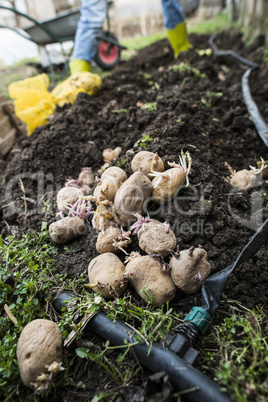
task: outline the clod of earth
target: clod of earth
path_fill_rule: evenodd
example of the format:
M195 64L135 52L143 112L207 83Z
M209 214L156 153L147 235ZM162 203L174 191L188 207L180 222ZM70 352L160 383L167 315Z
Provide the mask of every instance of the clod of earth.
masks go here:
M207 253L204 249L200 248L192 248L189 250L184 250L179 253L171 258L169 264L171 267L171 277L175 285L184 292L188 294L192 294L196 292L200 289L203 282L209 275L211 270L211 266L207 259Z
M113 253L108 252L99 255L91 261L88 267L88 274L90 285L88 286L94 290L94 291L102 294L106 298L115 298L121 296L125 291L127 287L127 280L122 285L122 279L125 267L119 258Z
M164 164L162 160L158 155L159 154L147 151L141 151L136 154L132 160L131 164L131 168L133 172L140 171L146 175L148 175L151 171L162 172L164 171Z
M136 219L135 214L139 214L142 215L144 211L146 201L151 195L153 187L151 182L146 175L139 171L132 174L122 185L117 192L115 196L113 209L115 221L121 226L126 227L135 222Z
M78 217L67 217L52 223L49 227L49 231L51 239L56 243L63 244L68 242L78 237L84 233L85 227L85 221Z
M52 384L52 379L55 374L64 369L61 367L62 357L62 337L60 329L54 322L41 319L36 319L25 326L19 338L17 346L17 354L18 364L22 381L26 386L34 389L37 394L43 394L49 391Z
M126 274L129 281L134 287L137 292L144 301L148 302L150 297L152 302L155 306L159 306L173 299L176 292L176 288L168 272L164 273L161 265L159 261L149 256L141 256L130 260L126 266Z
M171 252L167 249L175 250L177 243L176 236L170 228L168 224L159 222L159 221L154 219L143 224L137 233L140 248L148 254L158 254L162 256L166 256Z

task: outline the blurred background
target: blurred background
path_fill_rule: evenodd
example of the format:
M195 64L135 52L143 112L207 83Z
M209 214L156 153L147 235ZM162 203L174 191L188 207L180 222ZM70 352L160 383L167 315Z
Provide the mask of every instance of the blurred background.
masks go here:
M189 30L194 29L194 25L214 20L215 16L224 15L218 22L219 26L223 22L232 24L236 23L240 27L249 31L251 35L262 34L266 36L266 44L268 39L268 0L181 0L187 18ZM145 37L152 34L164 32L160 0L114 0L111 5L109 13L111 24L111 30L120 40L141 36ZM30 20L4 9L0 9L0 63L0 67L9 66L23 59L42 58L44 64L46 55L43 48L15 33L10 28L24 29L33 24ZM0 5L15 8L39 21L45 21L64 14L80 9L80 0L0 0ZM46 49L52 57L56 58L61 56L59 44L46 45ZM72 42L63 44L64 49L71 49Z

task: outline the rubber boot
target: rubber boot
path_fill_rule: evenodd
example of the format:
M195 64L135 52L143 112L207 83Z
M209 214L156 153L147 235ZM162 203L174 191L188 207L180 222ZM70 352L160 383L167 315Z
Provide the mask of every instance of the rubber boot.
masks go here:
M91 71L91 63L87 62L88 61L77 59L73 59L75 60L70 61L69 66L71 75L75 73L86 72L84 71L89 72Z
M177 25L171 30L167 30L168 38L172 48L174 52L174 57L177 58L180 52L186 51L187 49L192 48L192 46L188 41L185 22L184 22Z

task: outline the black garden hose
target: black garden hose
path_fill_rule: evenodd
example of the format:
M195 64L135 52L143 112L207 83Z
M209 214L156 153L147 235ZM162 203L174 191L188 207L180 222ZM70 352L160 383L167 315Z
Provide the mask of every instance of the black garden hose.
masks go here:
M251 94L248 82L251 71L255 69L260 67L260 65L256 63L242 57L233 51L231 50L223 51L219 51L214 41L217 35L215 32L209 39L209 45L213 48L213 53L217 56L231 56L235 58L244 64L250 67L244 74L242 78L242 91L244 99L246 106L259 135L263 141L268 148L268 128L251 95Z
M183 394L186 400L194 402L232 402L227 394L221 392L220 387L199 371L193 367L185 360L181 358L171 350L157 343L153 343L153 345L137 342L135 345L135 332L126 324L119 320L111 321L102 311L91 318L85 329L95 334L106 340L109 340L112 345L119 346L127 345L127 343L132 344L131 350L137 360L146 367L154 372L164 371L168 374L170 381L175 389ZM72 295L66 293L62 293L53 301L53 306L57 312L61 313L61 309L66 306L66 301L70 300Z
M214 42L215 37L216 39L217 33L214 33L209 39L209 44L212 48L213 49L213 53L217 56L231 56L238 60L244 64L247 65L252 68L258 68L259 66L260 65L245 58L244 58L235 52L231 50L222 51L218 50L218 49L215 43Z
M243 74L242 81L242 91L245 103L247 107L248 111L257 130L259 135L263 141L266 146L268 147L268 128L261 114L258 109L258 108L251 95L250 89L249 86L249 82L248 84L250 74L253 69L254 68L250 68Z

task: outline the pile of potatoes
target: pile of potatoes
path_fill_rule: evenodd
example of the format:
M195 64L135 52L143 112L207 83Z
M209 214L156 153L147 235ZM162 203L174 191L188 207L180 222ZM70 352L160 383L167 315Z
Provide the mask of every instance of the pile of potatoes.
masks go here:
M105 169L95 184L93 194L87 197L95 204L92 220L92 226L99 232L96 243L96 249L100 255L93 259L88 266L89 287L94 291L100 293L106 298L113 298L121 296L126 290L129 281L144 301L150 300L154 305L158 306L173 299L177 287L187 293L193 293L197 291L210 272L210 265L207 260L205 251L198 248L192 251L186 250L179 253L175 251L177 247L177 240L168 223L144 217L147 201L152 200L157 203L165 203L172 198L180 186L187 182L191 164L190 154L181 152L180 164L170 163L171 168L165 171L162 159L156 154L146 151L141 151L136 154L131 163L132 174L128 177L125 171L119 167L112 166ZM55 223L50 226L51 237L58 242L63 242L63 232L68 222L68 229L65 233L65 240L82 233L85 224L83 220L77 216L64 218L57 223L59 232L55 234ZM81 188L71 187L66 187L59 192L57 200L58 207L61 212L68 212L81 196ZM137 252L127 253L126 249L130 244L132 235L137 235L139 247L146 255L141 255ZM116 254L122 251L127 255L125 265ZM93 183L92 179L85 182L79 177L78 181L89 186ZM172 253L169 263L163 260Z
M131 164L132 174L128 177L125 171L119 167L111 166L105 169L95 183L91 168L84 168L80 174L78 180L71 181L74 186L67 186L60 190L57 196L57 205L63 219L53 223L49 228L51 238L58 243L65 243L82 234L85 228L85 219L80 216L70 216L77 208L78 203L85 199L95 204L95 210L90 211L93 215L91 224L99 232L96 243L96 249L100 255L91 261L88 268L89 286L94 291L100 293L106 298L113 298L121 296L125 291L129 281L144 301L151 300L154 305L158 306L173 299L177 287L187 293L193 293L197 291L210 272L210 267L205 250L199 248L177 252L177 240L168 223L144 217L146 206L149 200L159 203L165 203L173 197L180 186L187 182L191 166L190 154L181 152L180 159L180 164L170 163L170 169L165 170L163 161L156 152L140 151L133 157ZM132 235L137 235L140 249L147 255L142 255L138 252L127 253L126 248L130 245ZM116 254L122 251L128 255L124 265ZM104 150L105 162L109 162L107 155L113 158L111 150ZM169 263L163 260L172 253ZM85 189L88 195L82 195ZM94 186L93 192L89 186ZM69 217L63 217L67 212Z
M133 172L128 178L125 171L118 167L108 167L102 173L100 178L95 181L91 168L83 168L77 180L71 180L57 193L57 205L61 219L51 224L49 228L51 239L58 244L66 243L82 234L85 229L85 223L93 213L91 224L98 232L96 247L99 255L90 262L88 267L89 287L106 298L117 298L125 293L129 281L145 302L151 301L156 307L173 299L177 288L189 294L196 292L211 271L205 250L193 247L189 250L178 251L177 239L167 222L161 222L144 215L147 201L152 198L156 203L166 203L176 192L179 187L187 181L191 163L189 155L179 157L181 165L171 164L172 168L165 171L163 162L159 156L151 152L141 151L134 156L131 166ZM17 355L21 377L25 385L33 388L37 394L45 394L53 383L53 376L62 369L62 341L60 329L55 323L45 320L34 320L24 328L18 342ZM145 255L132 251L129 255L125 249L131 242L131 237L137 235L140 249ZM126 254L126 261L122 262L116 254L122 251ZM106 150L105 156L107 161L111 150ZM168 263L164 258L170 258ZM94 211L91 203L95 204ZM188 157L188 168L186 161Z

